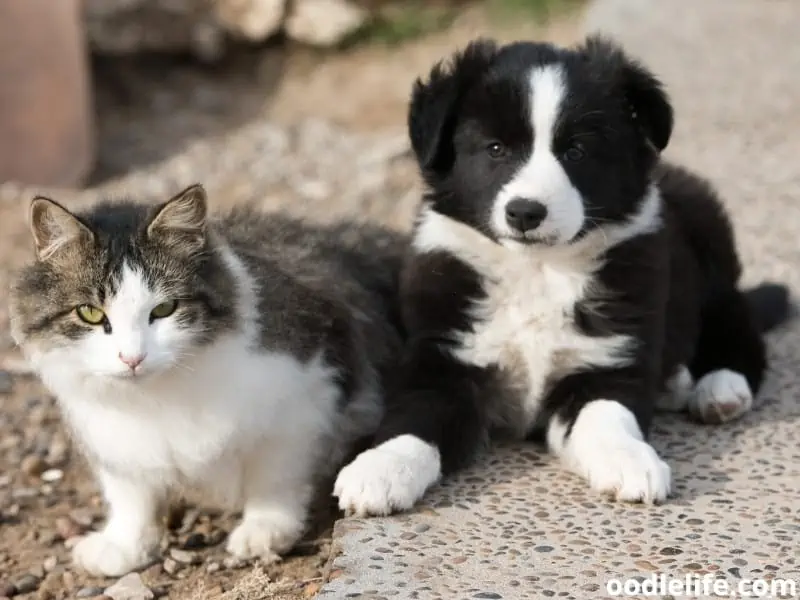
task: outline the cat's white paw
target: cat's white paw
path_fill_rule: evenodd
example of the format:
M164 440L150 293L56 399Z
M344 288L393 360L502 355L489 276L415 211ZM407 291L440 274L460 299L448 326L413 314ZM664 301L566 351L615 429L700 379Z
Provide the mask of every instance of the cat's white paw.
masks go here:
M741 374L731 370L723 369L708 373L699 380L689 403L690 412L693 417L704 423L711 424L718 424L727 422L737 418L750 410L753 404L753 396L746 378Z
M345 513L359 516L376 515L388 515L394 512L411 509L422 497L428 488L440 478L440 457L438 449L413 435L402 435L364 452L340 472L334 485L334 495L339 498L339 506Z
M157 540L150 542L139 540L135 541L129 545L123 545L102 532L94 532L87 535L76 544L72 553L74 563L82 569L95 576L120 576L147 566L152 563L157 549Z
M227 551L237 558L244 559L258 558L267 563L275 562L281 559L282 555L288 552L301 537L304 526L303 521L289 516L277 514L273 516L257 516L247 517L235 528L228 538Z

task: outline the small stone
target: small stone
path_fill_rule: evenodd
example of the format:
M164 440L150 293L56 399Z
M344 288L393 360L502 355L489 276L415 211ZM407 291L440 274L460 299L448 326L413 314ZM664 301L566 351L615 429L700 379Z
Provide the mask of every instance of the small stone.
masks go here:
M85 509L75 509L69 513L69 518L76 524L84 528L88 529L92 524L94 520L93 514L89 511Z
M39 587L40 579L34 575L29 574L22 577L14 583L17 594L26 594L35 591Z
M502 595L492 592L480 592L472 596L474 598L478 599L497 600L502 600Z
M223 562L223 566L227 569L239 569L244 567L247 565L247 561L242 560L238 558L230 556L224 559Z
M217 562L210 562L206 567L206 572L210 574L215 573L221 570L221 565Z
M164 571L170 575L174 575L181 569L181 564L172 558L168 558L163 561L163 567Z
M219 544L225 540L226 536L225 532L221 530L217 529L209 532L206 536L206 546L211 547L215 546Z
M430 529L430 525L424 524L420 524L416 526L415 525L414 531L418 533L422 533L426 532Z
M10 474L6 474L4 475L0 475L0 488L7 487L11 484L12 480L12 478Z
M184 513L179 531L179 533L185 534L192 530L197 522L200 516L200 511L197 509L189 509Z
M15 596L17 592L17 587L10 583L5 583L0 585L0 597L9 597Z
M44 578L45 574L45 569L41 566L33 566L35 567L31 568L29 574L40 580Z
M131 573L126 575L104 591L105 595L109 596L113 600L153 600L154 596L153 592L146 586L145 586L141 577L138 573Z
M68 540L71 538L81 535L84 530L73 520L67 517L58 517L55 522L55 529L63 540Z
M170 550L170 554L171 558L180 563L185 564L196 564L201 561L201 557L194 553L179 549L175 548Z
M44 571L48 572L52 571L56 567L58 563L58 559L54 556L50 556L44 560L43 565Z
M9 394L13 389L13 378L10 372L4 370L0 370L0 394Z
M62 466L66 461L69 451L69 445L65 436L57 432L53 436L47 451L46 460L48 464L52 467Z
M41 475L42 480L50 483L54 482L59 481L63 478L63 472L61 469L54 468L44 471Z
M668 556L673 556L678 555L684 553L681 549L673 547L664 547L660 552L661 555Z
M84 587L79 590L76 594L76 598L93 598L102 595L104 591L102 587Z
M12 490L11 494L13 499L20 500L27 500L35 498L39 495L39 490L32 488L19 488Z
M28 455L23 458L20 464L20 470L28 476L36 477L42 475L47 466L44 460L37 455Z
M188 550L194 550L206 547L206 537L201 533L194 533L189 535L182 545L183 549Z
M416 538L418 534L410 532L409 532L405 532L400 535L400 539L407 540L411 540Z

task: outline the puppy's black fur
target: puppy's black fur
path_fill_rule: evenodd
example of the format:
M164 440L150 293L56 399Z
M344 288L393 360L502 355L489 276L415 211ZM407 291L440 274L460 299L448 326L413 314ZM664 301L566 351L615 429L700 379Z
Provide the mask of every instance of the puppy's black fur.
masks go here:
M730 221L710 184L699 177L659 158L671 136L674 112L658 79L607 39L592 37L576 49L561 49L548 44L520 42L501 47L487 40L475 41L449 63L435 66L426 81L416 81L408 121L412 145L428 190L424 198L416 234L427 214L441 215L501 245L505 241L492 223L492 208L501 190L530 159L537 134L532 128L529 82L533 69L558 65L566 87L550 149L581 198L585 217L576 237L562 244L578 244L596 229L625 223L642 208L649 189L655 184L661 196L661 225L604 249L588 290L571 307L573 327L585 337L600 340L622 333L634 340L626 360L605 366L588 364L549 376L534 419L522 424L523 436L541 439L555 418L566 424L566 437L588 401L613 398L632 412L646 437L659 395L680 367L686 365L695 380L723 368L743 375L754 395L759 390L767 364L762 333L786 320L789 302L785 286L769 284L744 293L737 288L741 270ZM399 384L390 397L385 418L375 440L376 445L406 433L416 436L439 449L444 474L466 465L496 429L520 432L519 390L510 384L501 360L479 365L458 359L465 340L479 325L474 306L486 298L488 281L477 266L449 251L417 245L407 258L402 277L402 307L408 342L399 373ZM530 297L530 304L550 301L546 298Z

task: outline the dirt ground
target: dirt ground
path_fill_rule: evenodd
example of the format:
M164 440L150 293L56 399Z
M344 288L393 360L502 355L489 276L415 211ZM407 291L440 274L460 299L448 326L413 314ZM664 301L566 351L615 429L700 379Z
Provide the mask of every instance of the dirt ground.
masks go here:
M278 47L239 52L219 66L204 67L175 60L95 61L99 164L90 185L97 185L164 160L192 140L217 135L261 118L288 125L313 116L358 131L403 130L407 99L412 81L438 60L477 35L491 35L503 40L538 37L568 42L575 34L574 16L544 26L531 22L500 29L490 24L480 8L466 11L447 31L393 47L368 46L331 54L297 48ZM80 534L103 523L103 503L82 459L71 448L53 399L27 372L16 353L8 333L4 291L0 293L0 509L0 600L10 597L42 600L101 597L113 581L91 578L71 568L68 550ZM164 540L164 559L141 573L141 579L150 592L130 599L153 597L295 600L314 596L327 578L338 575L327 568L332 551L331 526L337 513L324 499L310 534L280 565L265 566L233 563L225 555L223 541L236 516L187 507L175 512ZM30 245L24 219L24 206L0 202L0 253L3 263L2 290L7 289L8 272L28 258Z

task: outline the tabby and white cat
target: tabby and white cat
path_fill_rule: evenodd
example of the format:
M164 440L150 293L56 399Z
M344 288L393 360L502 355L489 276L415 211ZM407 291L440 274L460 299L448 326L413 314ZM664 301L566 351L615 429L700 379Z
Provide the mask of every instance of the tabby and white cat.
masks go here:
M73 214L53 200L37 197L31 205L31 225L38 260L21 271L11 293L12 333L28 360L58 400L68 424L95 472L110 510L105 528L84 538L74 547L74 561L91 573L112 577L150 563L160 542L159 517L170 492L200 492L209 502L243 510L243 520L228 538L227 549L236 556L274 560L290 549L302 535L314 481L334 470L357 438L372 433L381 415L381 382L400 343L394 304L396 276L403 244L393 233L352 224L319 228L283 217L242 209L214 219L208 215L206 194L198 184L157 207L128 202L104 203L85 213Z

